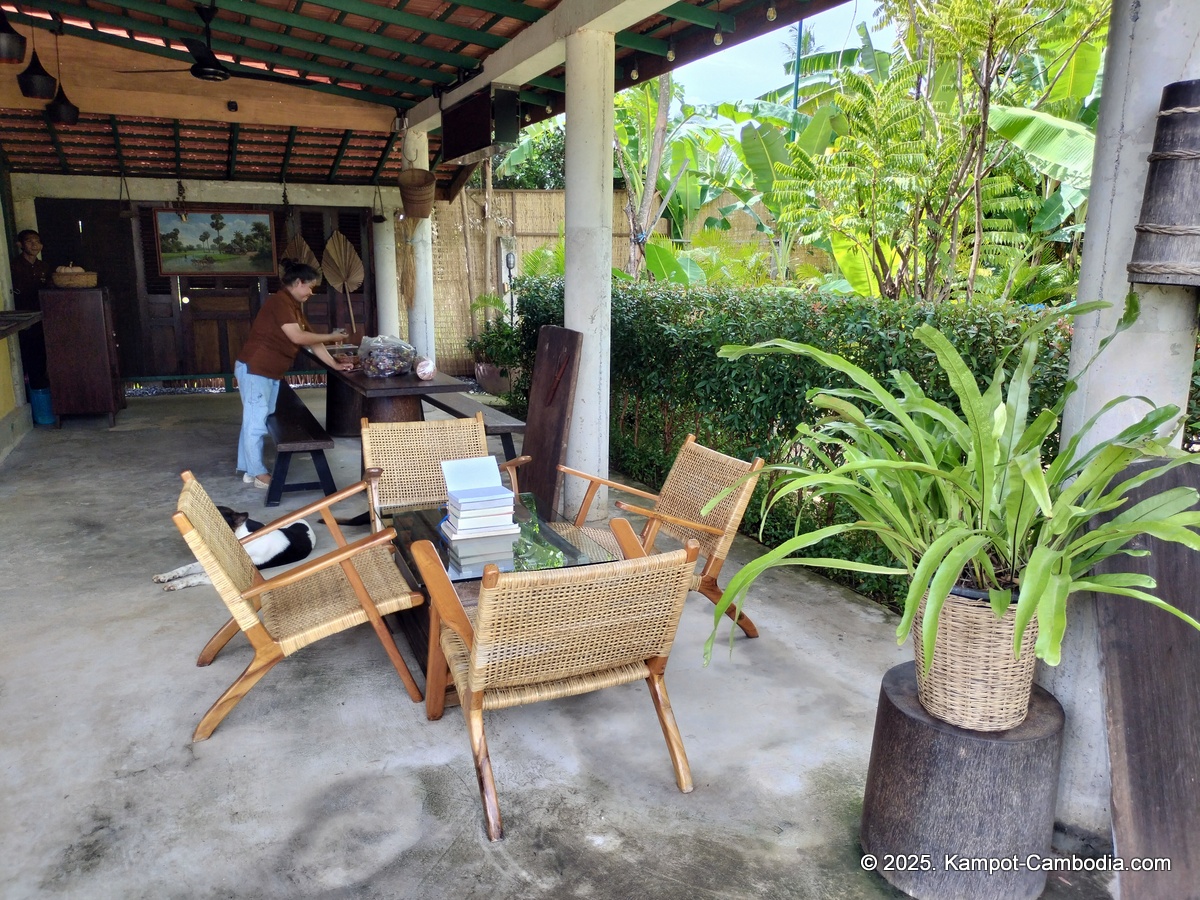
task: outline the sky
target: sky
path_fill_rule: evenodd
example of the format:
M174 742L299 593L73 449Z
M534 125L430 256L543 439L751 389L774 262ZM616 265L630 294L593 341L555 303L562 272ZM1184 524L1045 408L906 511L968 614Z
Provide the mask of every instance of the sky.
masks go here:
M721 51L701 60L681 67L674 72L675 80L684 86L686 101L695 104L709 104L741 99L751 99L789 83L791 78L784 72L784 63L789 57L787 45L794 41L786 27ZM805 32L815 31L817 44L822 50L831 51L860 46L856 26L861 22L871 23L877 0L852 0L804 21ZM878 49L890 49L894 29L874 40Z

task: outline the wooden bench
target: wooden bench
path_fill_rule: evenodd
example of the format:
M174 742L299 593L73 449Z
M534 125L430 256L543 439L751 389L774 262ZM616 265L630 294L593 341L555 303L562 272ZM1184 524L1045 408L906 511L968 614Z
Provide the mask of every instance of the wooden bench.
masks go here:
M265 506L279 506L283 492L321 490L328 496L337 491L324 451L334 449L334 441L287 382L283 381L280 385L275 411L267 420L267 427L276 447L276 459ZM286 484L292 454L298 452L309 452L320 481Z
M524 434L526 427L525 422L477 400L465 393L438 393L425 395L422 399L430 405L461 418L472 418L479 412L483 412L486 435L500 437L506 460L514 459L517 455L512 434Z

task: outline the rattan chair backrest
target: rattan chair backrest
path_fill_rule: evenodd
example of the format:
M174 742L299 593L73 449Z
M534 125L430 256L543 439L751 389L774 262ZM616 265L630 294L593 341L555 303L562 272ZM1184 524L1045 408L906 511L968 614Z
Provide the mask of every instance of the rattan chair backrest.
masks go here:
M445 480L440 463L445 460L463 459L488 455L486 432L481 415L476 417L412 422L366 423L361 432L364 467L382 469L378 490L379 502L384 509L424 507L445 502L447 498Z
M260 621L253 605L241 598L241 593L252 585L256 569L251 559L220 512L197 480L192 478L186 480L177 505L178 512L184 516L192 528L184 533L186 541L235 619L244 631Z
M699 542L701 555L707 559L725 559L758 479L757 475L743 482L729 494L706 516L700 511L721 491L732 486L753 469L756 463L742 461L706 447L690 439L682 446L659 494L655 511L722 529L721 536L688 529L668 523L662 524L662 530L682 541L693 538Z
M530 685L598 673L669 654L694 571L694 561L688 561L686 549L637 559L545 571L502 573L495 587L480 587L474 627L474 641L468 677L472 690Z

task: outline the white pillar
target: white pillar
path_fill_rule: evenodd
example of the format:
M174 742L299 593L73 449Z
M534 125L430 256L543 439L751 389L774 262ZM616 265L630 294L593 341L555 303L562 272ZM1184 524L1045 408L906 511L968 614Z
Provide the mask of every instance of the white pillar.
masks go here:
M412 247L415 272L414 295L408 312L409 342L421 353L436 363L432 228L431 218L419 219L410 239ZM405 134L402 150L406 166L428 170L428 135L424 132L409 131Z
M607 476L609 460L609 392L611 315L614 34L581 30L566 37L565 248L565 327L584 333L566 460L570 467ZM564 502L568 511L578 510L586 485L579 479L564 479ZM602 491L591 508L598 517L606 512L607 495Z
M385 221L373 223L372 232L374 255L376 305L379 335L400 335L400 304L396 255L395 209L385 208L381 211Z
M1162 90L1166 84L1200 77L1200 7L1192 0L1114 0L1104 74L1104 98L1099 120L1087 221L1087 239L1082 264L1078 296L1081 301L1104 300L1113 308L1081 318L1075 325L1071 364L1074 373L1093 355L1100 340L1112 332L1130 288L1125 267L1131 258ZM1108 838L1111 832L1110 773L1095 603L1089 598L1073 599L1060 667L1039 666L1038 680L1058 698L1066 710L1067 720L1056 819L1070 827ZM1064 411L1062 434L1064 442L1114 396L1143 394L1158 404L1186 406L1195 346L1195 289L1132 284L1140 299L1142 313L1136 326L1113 342L1085 377ZM1089 444L1110 436L1143 414L1145 405L1128 403L1108 414L1091 433Z

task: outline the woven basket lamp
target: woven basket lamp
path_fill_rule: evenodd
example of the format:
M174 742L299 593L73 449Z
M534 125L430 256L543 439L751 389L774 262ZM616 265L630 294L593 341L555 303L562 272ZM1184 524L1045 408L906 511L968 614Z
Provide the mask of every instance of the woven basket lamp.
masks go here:
M1143 200L1131 261L1127 266L1130 282L1172 285L1200 286L1200 79L1169 84L1163 90Z

